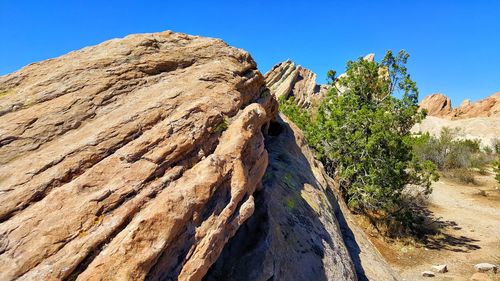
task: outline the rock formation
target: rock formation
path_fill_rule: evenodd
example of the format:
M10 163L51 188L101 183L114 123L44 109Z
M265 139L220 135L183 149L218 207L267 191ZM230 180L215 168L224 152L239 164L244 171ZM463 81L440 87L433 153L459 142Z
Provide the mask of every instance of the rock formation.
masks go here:
M266 83L268 87L275 96L276 98L293 96L300 106L307 107L315 100L321 99L328 89L327 85L320 85L316 84L316 74L300 66L296 66L294 62L288 60L274 66L274 67L265 74Z
M307 147L299 130L276 115L277 105L255 63L247 52L228 46L220 40L167 32L134 35L112 40L56 58L29 65L18 71L0 78L0 280L238 280L358 280L396 280L395 276L366 238L349 221L337 203L332 183ZM319 93L314 73L286 62L267 75L267 84L283 95L294 94L305 106Z
M442 117L450 115L452 111L451 103L451 99L442 94L433 94L426 97L420 102L420 108L425 109L427 112L428 116L437 116Z
M132 35L73 52L58 58L32 64L0 79L0 280L127 280L158 279L200 280L222 251L226 242L252 214L255 208L254 192L262 187L261 179L265 172L268 160L263 135L278 106L265 87L264 77L257 71L255 63L248 53L228 46L220 40L164 32L154 34Z
M464 139L475 139L480 140L482 146L494 146L497 141L500 134L500 92L486 98L473 103L468 100L463 101L458 108L452 108L451 100L443 94L435 94L425 97L420 104L420 107L427 110L428 116L419 124L417 124L411 129L415 132L428 132L433 135L438 136L442 128L446 127L454 129L458 131L458 135L456 137Z
M500 91L486 98L473 103L468 100L464 100L459 107L453 109L451 101L448 97L442 94L433 94L424 98L420 104L420 107L427 110L429 116L442 117L452 119L461 119L479 117L489 117L500 116Z
M284 116L280 115L275 122L271 123L265 145L269 156L269 165L263 179L263 188L255 193L255 213L238 231L225 248L219 259L212 267L204 281L229 280L355 280L356 276L352 269L353 263L359 280L378 280L393 281L401 279L390 268L364 234L355 224L345 204L337 202L338 195L332 179L327 176L321 163L315 160L312 152L307 145L301 131Z

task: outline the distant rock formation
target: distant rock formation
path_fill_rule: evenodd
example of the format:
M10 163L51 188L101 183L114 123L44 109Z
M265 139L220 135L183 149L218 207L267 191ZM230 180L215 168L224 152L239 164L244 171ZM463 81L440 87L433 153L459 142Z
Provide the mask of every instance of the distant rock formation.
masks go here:
M485 117L500 116L500 92L499 92L479 101L472 103L468 100L464 100L459 107L453 109L451 100L446 96L442 94L433 94L424 98L420 104L420 107L427 110L428 115L438 117L453 119L459 119L479 117Z
M420 104L420 108L427 110L427 115L432 116L441 116L439 117L447 116L452 113L451 100L447 96L437 93L439 94L432 94L426 97L422 100Z
M328 85L320 85L316 84L316 74L309 70L295 64L294 62L287 60L287 61L279 63L266 73L265 76L266 84L276 98L293 96L298 104L301 106L306 107L310 106L313 101L321 99L326 93L328 89Z

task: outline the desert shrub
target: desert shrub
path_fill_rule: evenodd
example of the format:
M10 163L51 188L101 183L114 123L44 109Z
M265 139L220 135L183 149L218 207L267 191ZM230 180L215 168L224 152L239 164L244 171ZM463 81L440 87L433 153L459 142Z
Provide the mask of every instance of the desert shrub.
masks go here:
M462 168L458 169L453 169L444 171L443 173L446 177L457 181L462 183L469 184L475 184L477 183L475 178L474 173L471 169L467 169Z
M310 146L315 150L317 158L322 161L329 174L338 179L342 196L352 210L378 219L389 220L396 220L404 225L412 222L413 212L402 203L404 190L415 186L422 187L426 195L431 192L431 181L438 179L434 163L416 156L412 148L412 138L409 130L424 117L424 113L418 110L418 91L415 83L410 78L405 66L409 55L403 51L394 56L389 50L382 62L368 61L361 59L348 62L346 75L337 79L334 72L329 72L332 89L320 103L313 117L307 109L300 108L292 99L280 99L280 110L302 129ZM397 92L402 98L394 97ZM337 89L337 84L342 90Z
M479 169L492 162L494 156L492 156L480 150L480 140L469 140L457 139L457 132L459 131L444 127L440 133L439 137L430 136L428 133L414 137L413 144L413 148L415 152L420 158L431 161L441 170L478 168Z
M498 158L496 162L493 164L494 168L495 175L495 179L500 183L500 158Z
M493 143L492 147L493 145L493 150L494 150L496 154L500 154L500 140L498 139L494 139Z
M484 153L486 153L488 155L492 155L493 153L493 148L489 146L485 146L483 149Z

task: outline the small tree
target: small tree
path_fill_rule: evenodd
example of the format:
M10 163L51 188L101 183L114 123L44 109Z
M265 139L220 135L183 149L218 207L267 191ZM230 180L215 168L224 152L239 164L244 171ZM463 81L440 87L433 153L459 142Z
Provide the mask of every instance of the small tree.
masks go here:
M318 158L324 163L328 171L339 180L342 195L351 209L370 215L376 213L383 216L407 217L408 213L402 203L405 188L411 186L422 186L425 193L430 193L431 181L437 179L436 167L429 161L422 161L416 157L412 150L410 129L424 118L424 113L418 110L418 91L415 83L407 72L406 64L409 56L405 51L401 51L395 56L389 50L381 63L361 59L348 62L346 75L337 80L333 71L328 73L332 89L321 102L314 118L301 112L291 101L282 101L282 110L295 122L299 116L308 120L300 119L299 127L306 131L306 138L311 146L316 150Z

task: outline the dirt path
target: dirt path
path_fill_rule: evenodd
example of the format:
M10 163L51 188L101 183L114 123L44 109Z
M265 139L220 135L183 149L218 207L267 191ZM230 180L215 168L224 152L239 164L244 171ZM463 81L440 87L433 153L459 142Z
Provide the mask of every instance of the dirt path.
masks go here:
M438 224L443 227L442 233L431 238L424 247L412 246L406 246L396 243L388 244L377 239L373 241L391 265L395 267L405 280L468 280L475 273L473 265L482 262L500 264L500 185L490 176L477 176L479 185L475 186L459 184L449 180L443 179L434 184L434 190L430 198L429 212L432 217L438 220ZM438 274L433 278L422 277L420 272L429 270L433 264L447 264L449 272L444 274ZM500 272L495 275L491 276L492 280L500 280ZM481 189L486 193L486 197L480 194Z

